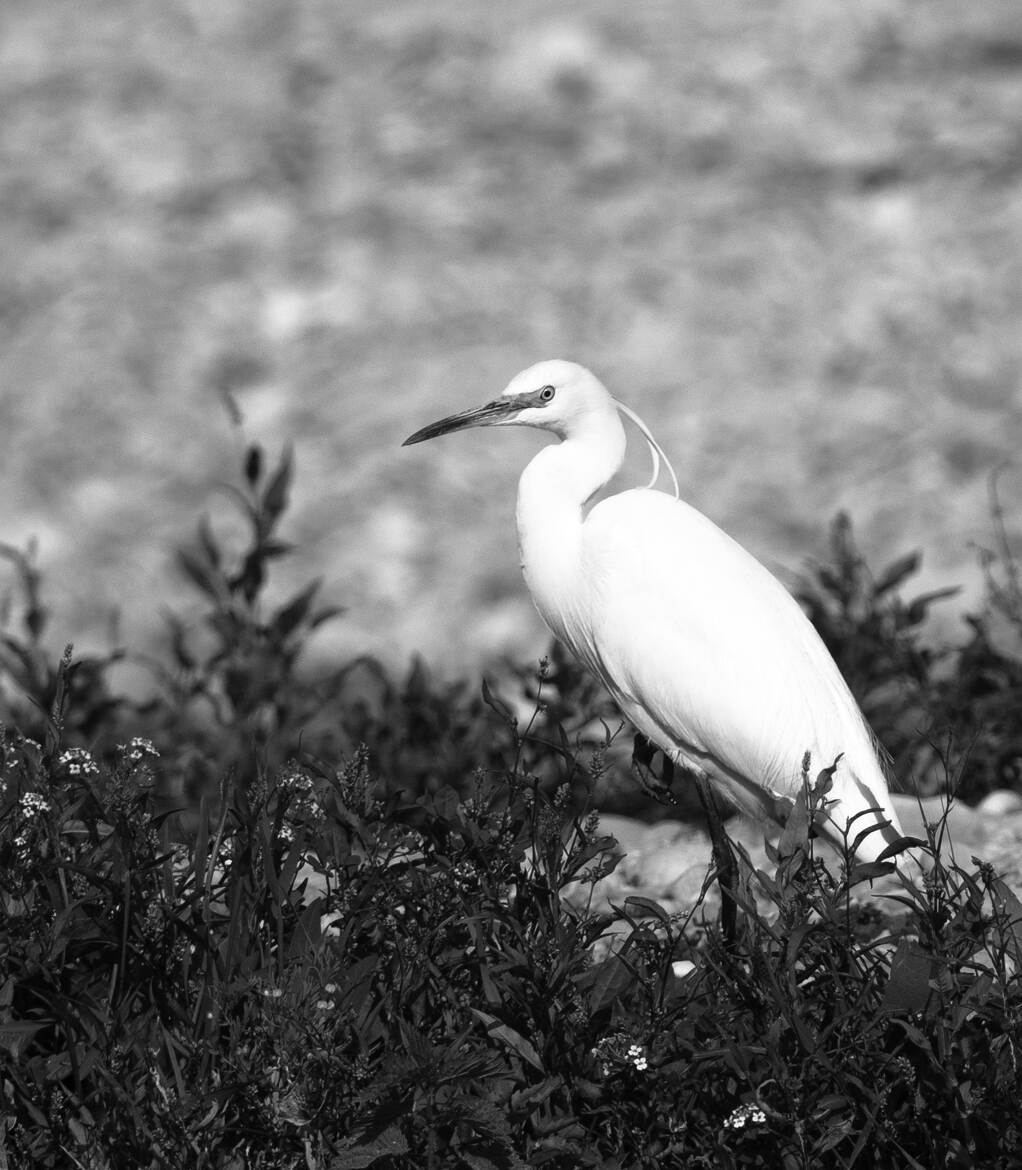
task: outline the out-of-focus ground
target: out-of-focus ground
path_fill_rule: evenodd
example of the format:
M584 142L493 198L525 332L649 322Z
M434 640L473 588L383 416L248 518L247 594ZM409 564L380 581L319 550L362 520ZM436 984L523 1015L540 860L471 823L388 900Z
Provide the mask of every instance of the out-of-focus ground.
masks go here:
M403 451L399 442L422 423L493 396L520 367L547 355L582 359L643 416L674 457L687 497L790 581L807 556L823 554L827 520L848 508L872 564L917 546L926 554L922 585L965 583L964 606L981 592L973 543L990 544L987 476L1019 449L1022 346L1022 7L1014 0L784 0L764 6L733 0L465 3L449 0L5 0L0 14L0 539L17 545L37 537L56 643L102 648L113 610L134 649L159 633L161 607L191 602L170 561L204 507L226 524L214 485L237 476L243 439L223 404L230 394L244 413L244 437L297 448L296 508L287 532L301 553L279 576L281 593L319 573L348 616L321 635L324 656L366 650L398 663L415 649L453 670L503 651L534 655L547 642L517 574L512 499L518 472L540 441L527 431L475 432ZM1022 476L1012 462L1000 483L1013 532Z

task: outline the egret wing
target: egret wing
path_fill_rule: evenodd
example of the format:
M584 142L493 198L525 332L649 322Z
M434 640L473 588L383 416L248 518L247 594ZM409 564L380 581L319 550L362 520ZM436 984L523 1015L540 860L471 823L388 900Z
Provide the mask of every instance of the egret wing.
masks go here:
M865 723L834 662L795 600L759 562L694 508L658 492L642 490L619 494L595 506L583 526L582 570L589 601L590 628L584 652L637 727L684 762L701 767L721 781L741 806L752 807L763 788L791 797L798 788L804 754L811 752L813 773L844 753L846 765L834 790L846 816L871 805L889 806L889 799Z

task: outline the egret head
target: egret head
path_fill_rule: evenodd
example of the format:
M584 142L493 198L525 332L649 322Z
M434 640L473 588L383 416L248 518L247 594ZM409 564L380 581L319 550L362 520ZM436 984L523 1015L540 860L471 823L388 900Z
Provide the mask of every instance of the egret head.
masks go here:
M615 404L609 393L592 373L578 364L563 360L547 360L535 364L514 377L500 396L481 406L440 420L414 433L402 445L409 445L455 431L477 426L522 425L550 430L563 439L587 417L604 412L615 413Z

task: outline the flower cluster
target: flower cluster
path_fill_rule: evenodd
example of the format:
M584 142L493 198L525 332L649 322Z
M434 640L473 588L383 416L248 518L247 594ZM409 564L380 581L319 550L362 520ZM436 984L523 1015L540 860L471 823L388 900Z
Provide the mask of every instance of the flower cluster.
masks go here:
M32 818L49 811L50 807L49 803L41 794L34 792L25 792L21 798L20 805L23 815L27 818Z
M278 779L278 788L298 796L311 796L313 788L313 782L311 777L292 764L281 773Z
M15 836L14 844L17 849L24 849L29 843L29 829L31 822L50 810L50 803L39 793L30 791L24 793L17 804L22 816L27 824L23 824L22 831Z
M229 870L235 859L236 853L236 838L232 836L226 837L220 842L220 846L216 860L218 867L222 874L226 874Z
M292 763L287 766L276 778L276 788L278 793L287 797L287 820L294 823L310 820L320 820L322 815L312 777ZM289 835L282 834L284 840L289 841L293 840L293 833Z
M66 768L69 775L94 776L99 774L99 768L88 751L83 748L75 748L66 749L59 758L58 763Z
M762 1109L757 1106L746 1104L738 1107L723 1121L724 1129L741 1130L748 1124L763 1124L766 1120L766 1116Z
M599 1061L602 1075L606 1078L622 1065L629 1065L637 1072L646 1072L649 1067L647 1048L642 1044L632 1041L626 1033L617 1032L603 1038L591 1051L591 1055Z
M151 740L140 737L135 737L127 744L118 744L118 751L130 763L137 764L148 758L155 759L159 757L159 753L155 748Z
M451 875L454 887L460 892L467 892L478 886L478 876L475 866L468 862L460 861L452 868Z

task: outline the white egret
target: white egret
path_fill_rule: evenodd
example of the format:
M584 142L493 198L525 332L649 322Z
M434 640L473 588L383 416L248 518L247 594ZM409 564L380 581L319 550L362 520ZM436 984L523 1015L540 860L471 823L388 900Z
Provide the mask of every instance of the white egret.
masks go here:
M675 473L647 427L585 368L565 360L542 361L517 375L500 396L482 406L440 420L408 437L405 446L469 427L523 425L551 431L561 442L544 447L525 468L518 487L517 520L522 571L536 607L548 627L606 687L630 722L674 762L704 777L744 811L782 821L801 787L803 759L810 752L814 774L838 759L826 815L818 827L837 842L847 825L859 860L872 861L903 833L889 795L874 738L831 655L794 598L765 567L701 513L680 499ZM585 511L588 502L621 467L627 442L620 412L635 422L648 442L654 466L650 485L609 496ZM654 490L662 458L667 465L675 493Z

